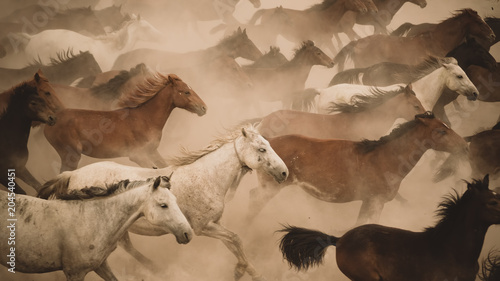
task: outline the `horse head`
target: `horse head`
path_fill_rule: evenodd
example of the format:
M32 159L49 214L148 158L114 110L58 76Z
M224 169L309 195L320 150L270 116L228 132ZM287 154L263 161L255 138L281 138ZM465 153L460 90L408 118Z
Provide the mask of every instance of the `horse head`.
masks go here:
M476 205L472 210L479 212L479 218L485 223L489 225L494 224L500 224L500 194L489 188L489 176L487 173L482 180L475 180L471 183L467 182L467 190L463 197L467 196L467 192L473 198L470 203Z
M302 43L301 47L297 50L295 52L294 58L289 62L294 63L301 63L305 65L321 65L330 68L334 66L333 60L320 49L314 45L314 41L309 40Z
M254 61L258 59L262 56L262 53L256 46L249 38L245 29L242 30L240 26L233 34L226 38L221 41L222 42L218 44L223 47L227 54L233 56L234 58L241 57Z
M416 115L425 113L424 107L416 96L416 95L412 88L412 84L408 84L407 86L402 89L401 93L397 95L396 100L397 98L395 109L397 112L396 116L400 116L407 120L411 120Z
M172 90L173 102L176 107L182 108L197 114L198 116L202 116L206 114L207 108L206 104L204 102L193 89L181 80L177 75L173 74L169 74L166 78L168 84L171 84ZM169 87L165 87L164 90Z
M36 87L38 95L45 101L47 107L54 113L56 113L64 108L64 106L58 98L54 90L50 84L47 78L46 78L41 70L38 70L35 74L32 80L27 83L32 86Z
M445 79L445 84L448 89L455 92L460 95L466 96L468 100L476 100L478 96L478 91L476 87L470 80L464 71L460 66L454 64L444 63L443 66L443 75L442 79Z
M234 142L234 148L242 166L257 170L262 170L274 178L279 183L285 181L288 175L288 169L283 161L276 153L270 145L268 141L252 128L247 129L243 128L241 130L241 135Z
M490 27L478 14L475 10L469 9L465 9L461 11L462 20L466 21L465 29L467 36L471 36L476 38L480 41L485 40L489 42L489 43L494 42L495 38L496 38L494 33Z
M181 244L186 244L193 238L193 231L189 223L177 204L177 199L170 189L170 178L166 176L160 176L153 181L149 179L148 183L150 186L150 196L144 208L143 212L146 219L152 225L166 229L169 232L175 235L177 242Z
M423 125L421 128L425 131L422 143L421 142L422 149L426 149L431 148L437 151L443 151L451 153L457 153L465 155L468 151L468 145L464 139L439 119L435 118L431 111L426 113L415 116L415 120L419 125Z

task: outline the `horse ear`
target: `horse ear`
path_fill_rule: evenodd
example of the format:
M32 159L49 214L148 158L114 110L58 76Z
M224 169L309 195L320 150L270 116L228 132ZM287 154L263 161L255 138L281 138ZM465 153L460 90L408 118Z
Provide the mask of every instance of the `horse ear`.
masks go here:
M238 27L237 31L238 33L242 33L241 27Z
M406 87L405 89L411 92L413 89L413 87L411 83L409 83Z
M485 186L487 188L489 185L489 174L486 174L483 179L482 182L483 182L483 186Z
M46 78L45 77L41 69L40 69L35 73L34 78L37 83L39 83L42 79Z
M242 33L245 35L247 35L246 31L246 27L245 30L244 28Z
M162 179L161 175L160 177L159 175L155 180L153 186L153 190L156 190L160 184Z
M242 135L245 137L247 137L247 133L245 129L243 127L242 130Z
M165 187L170 190L171 185L170 184L170 180L173 173L173 172L169 175L171 176L161 176L162 180L166 182L166 186Z

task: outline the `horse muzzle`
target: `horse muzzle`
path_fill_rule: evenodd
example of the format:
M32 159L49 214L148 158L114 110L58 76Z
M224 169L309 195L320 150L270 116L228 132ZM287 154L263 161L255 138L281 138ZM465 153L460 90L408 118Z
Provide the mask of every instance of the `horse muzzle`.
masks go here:
M186 244L190 242L193 237L193 232L191 228L189 228L189 229L175 235L177 243L180 244Z
M49 116L48 117L46 123L50 126L52 126L56 124L57 118L57 117L51 115Z
M473 92L472 95L467 96L467 99L471 101L473 101L477 100L478 96L478 93L477 92Z

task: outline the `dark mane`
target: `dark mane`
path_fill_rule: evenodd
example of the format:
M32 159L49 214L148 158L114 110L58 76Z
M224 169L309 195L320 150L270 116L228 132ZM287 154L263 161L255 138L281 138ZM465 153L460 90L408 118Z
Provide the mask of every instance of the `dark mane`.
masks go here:
M217 46L223 46L227 45L228 46L232 46L234 42L238 40L240 37L244 36L248 38L244 32L239 28L230 35L227 36L221 39L216 45Z
M26 68L30 67L37 68L47 66L56 66L67 62L75 59L81 56L88 55L90 54L89 51L81 52L82 53L76 55L74 54L72 49L69 49L65 51L61 51L57 53L57 58L50 58L50 62L48 65L44 65L39 57L33 61L33 62L26 66Z
M392 131L390 134L382 137L378 140L368 140L366 139L356 143L356 147L363 153L367 153L372 151L378 147L389 142L390 141L398 138L405 134L410 130L416 127L420 122L417 118L428 118L433 119L435 118L432 112L427 112L427 113L416 115L414 120L409 121L400 125L394 129Z
M478 180L473 180L472 183L467 182L469 188L461 197L455 189L454 193L447 196L444 199L439 205L436 214L439 219L438 223L433 227L429 227L425 229L425 233L426 233L437 238L437 243L449 237L449 233L443 230L451 229L451 226L458 223L463 220L466 211L465 207L472 199L472 193L469 189L484 190L488 190L488 183Z
M453 58L441 58L430 56L422 62L414 66L409 65L406 69L407 70L400 73L396 73L397 76L407 76L409 79L404 81L416 81L427 75L433 71L443 66L443 63L456 63Z
M315 46L313 41L309 40L302 42L301 46L295 49L294 48L294 53L292 59L286 63L285 63L281 66L280 67L286 68L295 65L301 52L305 51L308 47L312 47Z
M120 71L116 76L111 79L106 83L101 84L90 87L91 94L95 96L102 99L109 100L113 100L117 98L121 94L120 90L123 85L132 78L138 75L142 74L146 71L146 67L144 63L141 63L130 69L129 71L125 70Z
M488 254L487 258L482 262L482 268L480 273L478 276L481 281L496 281L500 280L500 253L499 251L495 251L491 250Z
M323 2L316 4L313 5L307 9L305 10L310 11L321 11L326 9L337 2L337 0L323 0Z
M452 15L451 17L441 21L441 23L449 21L451 21L459 19L463 16L472 16L474 17L482 20L481 18L476 11L470 8L466 8L464 9L456 10Z
M379 106L388 100L394 97L399 94L404 93L405 87L401 86L400 88L395 90L389 91L385 91L377 87L371 87L370 89L371 95L356 95L351 98L351 102L339 103L332 102L328 108L329 113L340 112L349 113L353 113L362 112Z
M65 200L83 200L102 197L106 197L122 193L126 191L145 184L152 181L154 179L149 179L145 181L130 181L127 179L107 186L106 188L92 186L83 188L78 190L69 190L68 193L63 193L59 194L58 199Z

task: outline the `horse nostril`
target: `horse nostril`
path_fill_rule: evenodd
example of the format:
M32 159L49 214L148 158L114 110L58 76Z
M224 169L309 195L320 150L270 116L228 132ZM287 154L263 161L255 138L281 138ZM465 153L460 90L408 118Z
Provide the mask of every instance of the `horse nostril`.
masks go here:
M286 172L282 172L283 177L286 177L287 175L287 173Z
M188 240L189 242L189 236L187 232L185 232L184 235L187 241Z

